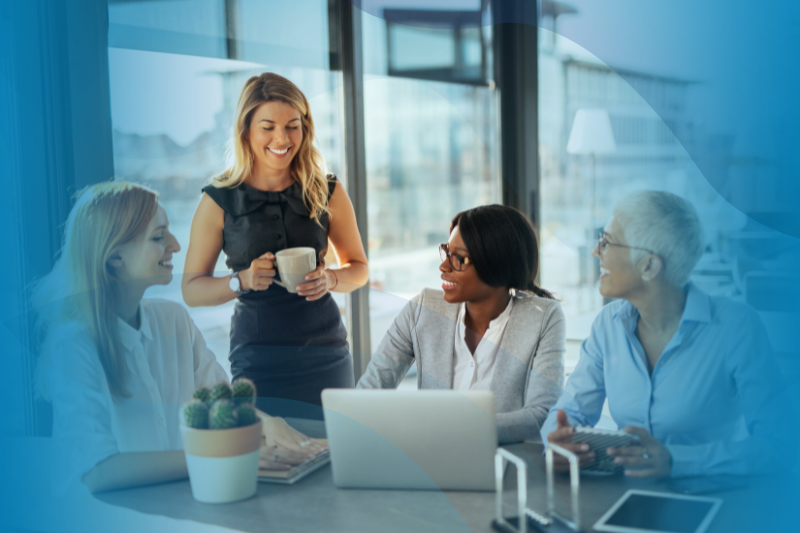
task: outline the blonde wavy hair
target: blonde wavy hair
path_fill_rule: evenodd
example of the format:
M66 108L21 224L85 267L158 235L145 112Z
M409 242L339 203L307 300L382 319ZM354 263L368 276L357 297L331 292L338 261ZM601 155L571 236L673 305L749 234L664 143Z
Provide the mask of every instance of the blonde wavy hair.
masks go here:
M290 165L290 171L293 179L301 185L304 202L309 210L311 218L318 222L323 214L328 213L328 189L327 174L323 158L314 145L315 131L309 103L297 86L287 79L274 73L264 73L249 78L244 85L237 104L232 136L227 147L228 168L212 180L212 185L219 188L230 188L238 186L250 176L255 162L248 138L252 118L256 109L265 102L280 101L292 106L301 114L303 140Z
M33 286L31 302L38 312L37 330L45 339L40 355L36 378L38 395L50 400L48 372L50 351L58 347L51 346L45 333L53 326L74 321L82 323L92 335L111 392L114 397L130 397L126 384L129 373L118 327L118 308L121 295L119 281L107 264L114 251L143 232L158 209L158 194L144 186L122 181L110 181L89 186L76 195L76 202L68 217L61 252L51 272Z

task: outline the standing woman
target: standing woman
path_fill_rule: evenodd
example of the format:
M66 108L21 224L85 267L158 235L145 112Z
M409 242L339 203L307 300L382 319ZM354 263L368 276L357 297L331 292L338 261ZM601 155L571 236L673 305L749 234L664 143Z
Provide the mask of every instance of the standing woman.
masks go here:
M327 387L354 387L353 365L339 309L329 292L350 292L364 285L368 278L368 266L351 201L335 176L325 174L323 159L314 145L314 125L307 99L292 82L271 72L252 77L244 85L237 106L233 137L230 144L231 165L205 188L193 220L181 291L188 306L216 306L237 298L231 325L230 361L233 378L246 377L254 381L259 392L259 407L275 415L321 419L320 392ZM273 282L279 278L275 268L275 252L292 247L312 247L316 251L318 268L308 276L295 295ZM214 267L221 251L225 251L229 275L214 277ZM324 268L329 242L341 267L335 269Z

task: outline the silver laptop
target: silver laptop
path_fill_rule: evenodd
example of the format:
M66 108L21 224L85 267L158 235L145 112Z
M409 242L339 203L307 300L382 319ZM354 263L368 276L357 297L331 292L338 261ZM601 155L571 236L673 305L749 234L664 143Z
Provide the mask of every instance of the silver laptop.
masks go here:
M326 430L329 442L334 485L344 488L494 490L494 456L497 445L497 433L494 415L494 397L490 391L423 390L419 391L326 389L322 394Z

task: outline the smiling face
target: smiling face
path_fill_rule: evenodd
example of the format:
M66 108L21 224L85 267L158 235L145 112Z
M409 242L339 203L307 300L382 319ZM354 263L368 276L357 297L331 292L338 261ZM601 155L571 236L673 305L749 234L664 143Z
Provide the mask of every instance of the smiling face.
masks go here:
M180 251L180 246L176 238L169 230L169 222L164 208L159 204L156 213L150 221L146 229L134 239L123 245L112 254L109 264L120 281L127 282L141 283L144 288L155 285L163 285L171 283L173 266L171 262L173 254Z
M254 111L248 134L248 140L251 150L254 155L256 168L260 167L276 173L288 172L291 163L302 143L303 139L302 119L300 112L289 104L281 101L271 101L263 103Z
M605 233L608 243L602 250L599 244L595 246L592 255L600 260L600 292L604 297L628 299L644 287L644 281L642 277L637 271L631 260L631 250L627 246L623 230L616 218L612 218L605 228Z
M441 273L442 285L445 302L456 303L480 301L493 296L497 292L496 288L491 287L481 280L473 264L467 264L463 266L461 271L455 271L452 267L449 260L445 259L440 265L439 269ZM455 226L452 231L448 243L449 250L452 254L456 254L464 258L470 258L469 253L460 234L459 227Z

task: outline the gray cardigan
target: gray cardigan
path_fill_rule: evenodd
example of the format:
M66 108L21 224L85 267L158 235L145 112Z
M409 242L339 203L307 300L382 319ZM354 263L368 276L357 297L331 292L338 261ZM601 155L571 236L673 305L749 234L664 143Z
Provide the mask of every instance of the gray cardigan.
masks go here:
M563 390L564 379L565 319L560 304L556 301L518 293L498 351L490 389L494 394L499 439L501 443L537 439L540 427ZM452 389L454 346L459 305L445 302L442 291L425 289L405 306L379 345L357 387L363 389L396 388L412 364L417 362L418 389Z

